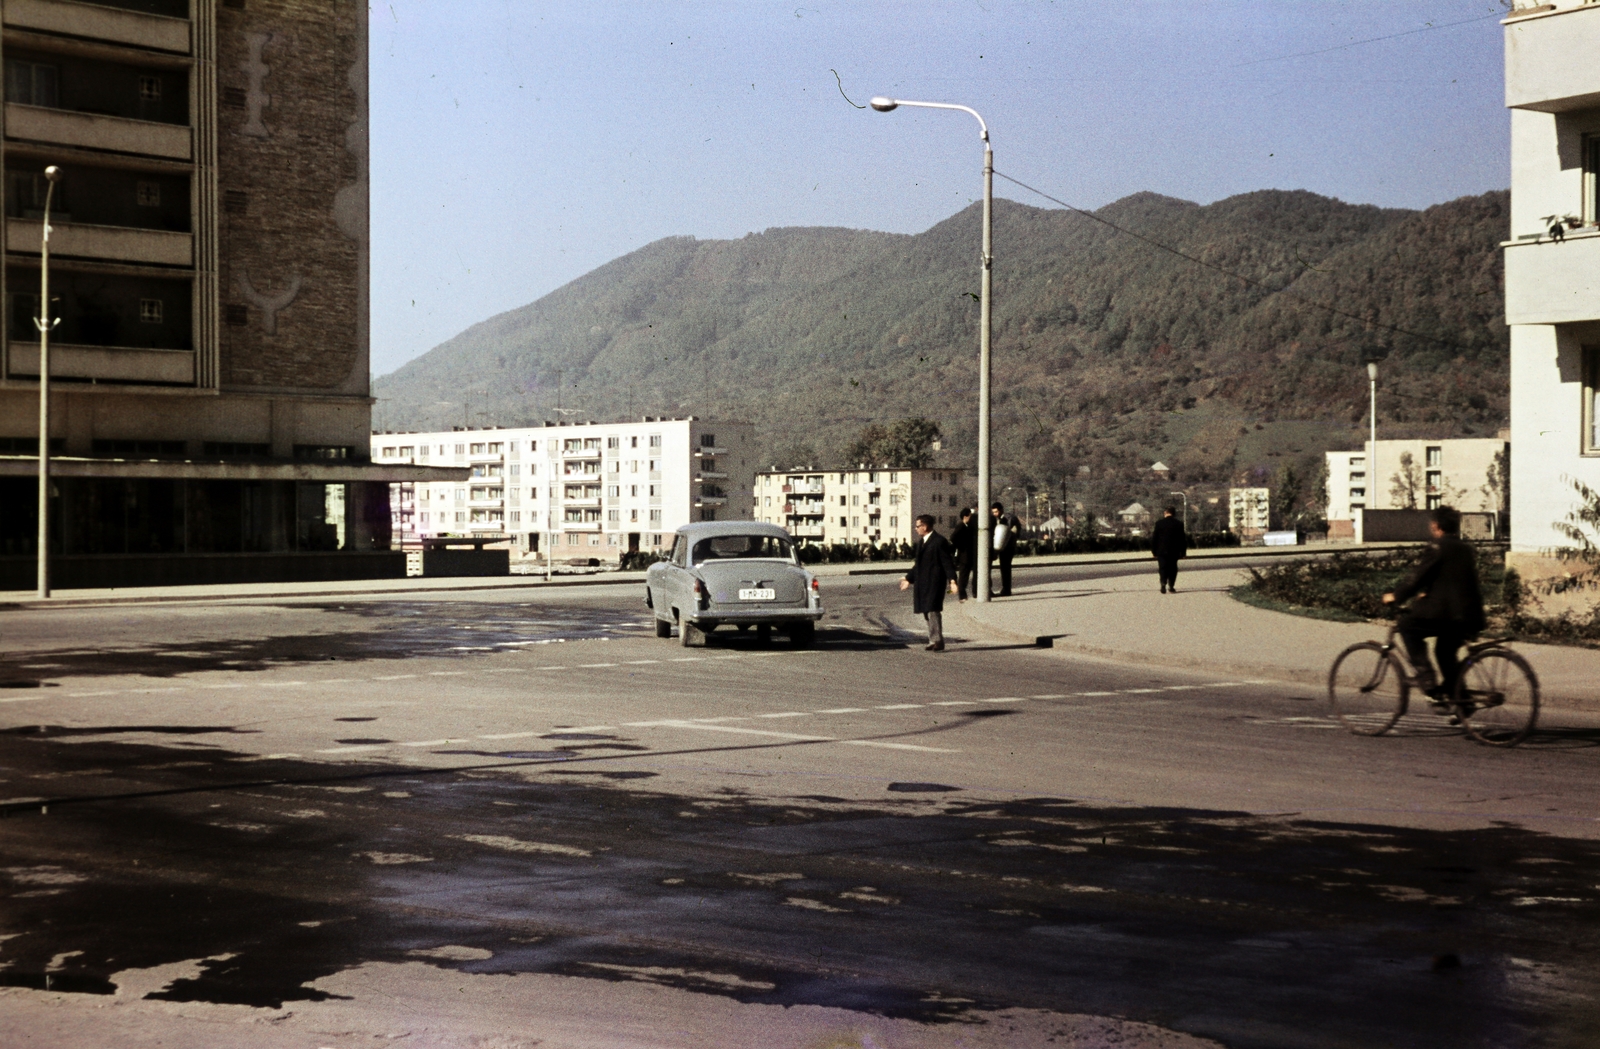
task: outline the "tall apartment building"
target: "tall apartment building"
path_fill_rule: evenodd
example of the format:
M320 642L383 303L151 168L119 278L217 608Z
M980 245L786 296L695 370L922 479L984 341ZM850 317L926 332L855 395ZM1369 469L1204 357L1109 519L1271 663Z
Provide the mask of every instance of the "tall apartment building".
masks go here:
M1500 513L1505 494L1503 482L1496 477L1509 453L1509 442L1503 437L1437 440L1378 440L1375 455L1370 441L1359 451L1326 452L1329 538L1362 538L1361 517L1362 509L1431 509L1446 504L1464 512Z
M879 468L838 471L794 470L765 470L756 473L756 519L784 527L802 543L862 545L913 541L913 519L924 512L934 517L936 526L946 535L959 521L959 509L975 507L973 472L954 468Z
M394 574L389 547L388 481L418 473L374 468L365 456L370 423L368 303L367 4L352 0L8 0L0 6L4 82L0 291L5 308L0 360L0 543L0 572L15 582L35 552L40 347L36 328L47 165L63 171L52 203L50 257L52 413L54 551L62 555L61 583L161 579ZM385 551L382 558L319 564L282 555Z
M370 454L375 463L467 468L465 481L395 484L392 496L392 531L401 540L457 536L512 536L527 550L549 550L554 557L597 557L609 560L631 551L663 549L678 526L695 521L751 519L755 456L754 429L749 423L646 417L636 422L549 424L537 427L471 429L410 433L379 433L370 436Z
M1569 0L1531 4L1522 0L1504 21L1506 105L1511 109L1511 230L1504 248L1506 307L1511 353L1511 439L1516 449L1511 473L1511 559L1526 576L1561 570L1545 556L1553 548L1571 545L1554 527L1579 505L1573 479L1600 490L1600 60L1600 4Z
M1238 532L1266 532L1270 527L1270 489L1263 487L1237 487L1229 489L1229 519L1231 530Z

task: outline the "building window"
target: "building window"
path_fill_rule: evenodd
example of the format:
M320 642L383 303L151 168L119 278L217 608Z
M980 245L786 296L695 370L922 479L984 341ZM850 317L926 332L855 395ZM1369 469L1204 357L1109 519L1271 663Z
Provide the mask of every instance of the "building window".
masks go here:
M1600 345L1582 346L1584 381L1582 430L1583 438L1583 453L1589 455L1600 455Z
M1425 450L1425 462L1427 467L1432 468L1437 468L1441 466L1442 450L1442 446L1427 446Z
M888 520L888 524L891 529L897 527L897 516L890 516Z
M613 498L620 497L620 486L616 485L611 485L607 487L607 496Z
M138 181L136 185L136 203L142 207L159 207L161 203L160 183L151 181Z
M509 475L512 477L518 477L520 474L520 464L513 463L509 467Z
M630 522L638 522L639 518L639 511L635 508L630 511Z
M10 60L5 63L6 82L5 101L35 106L54 107L59 106L58 91L58 70L54 65L18 60Z
M659 497L661 486L656 484L652 484L648 486L648 495L652 497Z
M606 438L606 448L613 450L620 448L620 438L616 436L611 436Z
M651 448L660 448L662 445L662 439L661 435L650 435L648 439L648 446Z
M249 198L246 192L238 190L225 190L223 196L223 209L225 213L234 214L242 214L247 211Z
M1586 222L1591 224L1600 222L1600 135L1587 135L1584 141L1584 172L1583 217Z
M662 511L659 509L651 509L649 512L649 522L654 526L658 526L662 520ZM659 546L659 537L657 544Z
M141 75L139 79L139 96L142 101L159 101L162 96L162 83L159 76Z
M700 443L703 448L715 447L716 443L715 436L708 433L702 434Z
M503 444L498 442L488 443L487 452L495 454L501 454L503 451Z
M510 511L509 516L510 523L515 524L519 524L521 520L521 515L520 511Z
M140 319L142 323L160 324L164 322L164 300L141 298L140 303Z
M1351 500L1364 499L1365 495L1365 488L1351 488L1349 491L1349 496Z

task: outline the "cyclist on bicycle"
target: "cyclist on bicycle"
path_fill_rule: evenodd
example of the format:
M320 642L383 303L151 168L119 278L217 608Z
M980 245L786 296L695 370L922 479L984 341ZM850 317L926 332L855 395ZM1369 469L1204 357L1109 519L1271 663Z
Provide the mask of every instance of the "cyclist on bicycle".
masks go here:
M1458 652L1466 641L1486 628L1484 606L1473 549L1459 538L1460 514L1451 507L1441 507L1431 511L1429 527L1433 540L1419 564L1395 591L1382 596L1385 604L1402 603L1415 596L1417 601L1401 618L1397 626L1417 675L1419 687L1436 701L1453 695L1459 668ZM1443 680L1435 683L1425 639L1436 637L1435 652Z

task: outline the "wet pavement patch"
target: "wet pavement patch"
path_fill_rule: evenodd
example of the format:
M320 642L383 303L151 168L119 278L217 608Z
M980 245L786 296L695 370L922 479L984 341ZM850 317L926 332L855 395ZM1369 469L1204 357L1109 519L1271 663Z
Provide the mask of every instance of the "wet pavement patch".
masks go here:
M1506 825L1441 832L1175 808L1123 808L1052 798L981 800L936 783L891 783L895 797L868 804L837 798L657 794L607 778L654 772L454 772L267 759L184 768L177 742L4 734L0 738L7 794L48 795L31 776L74 771L79 804L9 809L0 831L0 984L108 994L119 971L208 958L196 974L150 994L161 999L270 1006L325 997L311 982L367 963L416 961L469 973L538 972L655 983L767 1005L815 1004L936 1022L979 1008L1023 1007L1143 1019L1243 1047L1584 1045L1597 1028L1593 989L1600 984L1600 842L1556 838Z

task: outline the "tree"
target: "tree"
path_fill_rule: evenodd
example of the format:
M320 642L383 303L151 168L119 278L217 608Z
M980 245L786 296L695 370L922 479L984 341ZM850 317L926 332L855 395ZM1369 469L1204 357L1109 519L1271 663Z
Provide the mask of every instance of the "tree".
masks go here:
M1291 463L1285 463L1279 470L1273 490L1272 501L1270 507L1270 521L1279 528L1293 528L1298 519L1298 506L1304 487L1302 479Z
M926 467L932 463L932 445L942 437L938 424L925 418L917 417L900 420L887 427L874 423L863 428L846 450L845 458L848 463L857 464L861 463L916 468Z
M773 467L777 469L808 468L817 466L821 460L812 444L803 440L790 442L777 448L771 457Z
M1505 514L1509 508L1509 490L1510 486L1509 461L1510 452L1508 447L1496 453L1487 470L1485 483L1480 489L1485 498L1486 503L1498 513Z
M1423 487L1423 478L1410 452L1404 452L1399 456L1400 468L1391 478L1391 498L1403 509L1418 509L1418 497Z
M1600 511L1600 492L1579 480L1567 477L1580 501L1576 508L1568 512L1564 521L1555 523L1553 527L1574 545L1553 550L1557 558L1574 567L1562 576L1544 585L1551 593L1600 588Z

